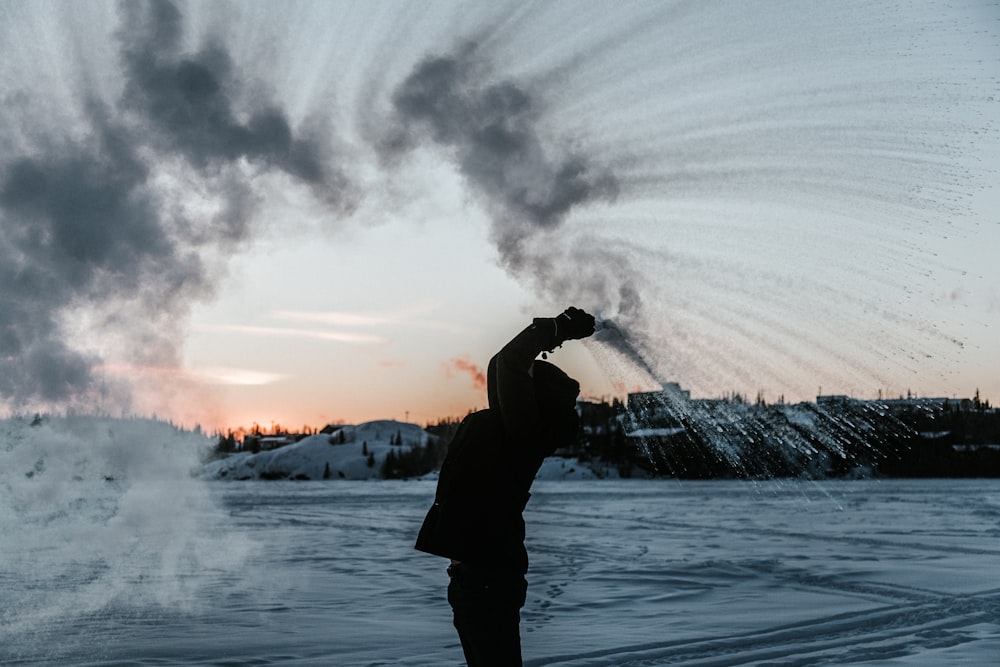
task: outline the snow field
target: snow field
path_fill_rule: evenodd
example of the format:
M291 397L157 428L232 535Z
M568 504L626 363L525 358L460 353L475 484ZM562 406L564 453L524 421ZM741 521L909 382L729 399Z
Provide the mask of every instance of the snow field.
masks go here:
M995 575L1000 549L1000 487L992 480L701 482L658 480L537 481L526 514L531 562L527 603L521 613L525 665L572 667L654 667L662 665L992 665L1000 653L1000 582ZM33 556L45 569L58 566L59 580L40 578L35 587L21 584L20 608L30 612L34 596L63 596L65 608L7 629L0 643L0 662L23 665L401 665L414 666L461 665L461 651L445 597L446 561L412 550L414 535L434 493L434 480L359 482L204 482L227 523L211 523L212 540L249 544L248 556L236 566L189 569L183 573L184 602L149 594L163 584L156 576L125 577L128 558L109 559L103 571L92 563L74 565L70 551L53 546ZM108 576L120 589L108 604L73 607L75 590L95 588ZM25 553L19 571L6 573L11 582L31 579Z

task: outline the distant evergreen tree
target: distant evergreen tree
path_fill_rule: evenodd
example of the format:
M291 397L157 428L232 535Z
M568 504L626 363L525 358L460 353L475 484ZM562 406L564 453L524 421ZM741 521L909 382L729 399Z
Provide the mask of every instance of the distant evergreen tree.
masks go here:
M368 453L366 461L367 465L369 468L373 468L376 462L375 459L374 454L370 453Z
M328 462L326 462L323 474L323 479L329 479L331 476L331 472L330 467Z
M363 441L362 451L362 455L367 456L369 455L369 453L366 441Z
M381 470L383 478L390 479L398 477L399 473L396 457L394 451L390 450L387 454L383 462Z
M424 475L439 466L446 450L442 447L437 447L432 439L425 447L414 446L408 450L389 450L381 469L383 479L402 479Z

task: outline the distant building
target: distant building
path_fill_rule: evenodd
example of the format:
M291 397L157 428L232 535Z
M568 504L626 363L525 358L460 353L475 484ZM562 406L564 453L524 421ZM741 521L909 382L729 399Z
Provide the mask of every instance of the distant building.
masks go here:
M920 408L929 409L937 411L946 410L949 406L956 407L972 403L967 399L952 399L940 397L935 398L913 397L889 399L879 401L891 408Z
M821 407L840 407L868 405L877 405L886 408L893 413L897 413L916 409L928 412L939 412L957 408L968 409L972 404L971 399L961 399L941 397L917 397L911 395L894 399L865 400L857 399L844 395L821 395L816 397L816 404Z
M259 448L262 450L271 450L286 446L295 442L295 438L292 436L264 436L259 438Z

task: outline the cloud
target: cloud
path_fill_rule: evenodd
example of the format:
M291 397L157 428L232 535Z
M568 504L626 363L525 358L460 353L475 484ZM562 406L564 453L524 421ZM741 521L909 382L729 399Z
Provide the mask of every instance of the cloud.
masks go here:
M239 386L257 386L270 384L286 379L289 375L241 368L208 366L188 369L120 364L101 364L100 370L106 373L123 376L128 378L140 375L164 380L193 382L201 384Z
M444 321L423 319L419 317L426 312L427 307L417 306L393 311L383 311L356 313L341 311L298 311L278 310L269 312L269 317L280 320L295 321L345 327L367 327L385 325L401 326L419 329L435 330L456 333L466 332L468 327Z
M355 344L380 344L388 342L387 338L378 335L331 330L278 327L253 325L240 325L222 324L220 325L202 325L201 329L207 331L243 334L268 337L310 338L335 342Z
M477 390L485 392L487 387L487 380L485 372L477 365L466 357L456 357L447 361L444 365L446 376L449 378L453 377L453 372L467 375L471 378L473 387Z
M296 311L279 310L270 312L270 317L275 319L316 323L337 326L345 326L349 327L360 326L374 326L387 323L392 320L386 316L336 311Z

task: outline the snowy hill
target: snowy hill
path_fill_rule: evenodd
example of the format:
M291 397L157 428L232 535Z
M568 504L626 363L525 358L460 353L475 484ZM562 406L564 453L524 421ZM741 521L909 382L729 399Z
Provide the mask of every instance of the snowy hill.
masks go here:
M535 478L537 480L592 480L600 478L587 465L580 463L578 459L574 458L548 457L543 462Z
M397 455L417 447L424 447L434 438L417 425L389 420L380 420L353 426L345 426L332 435L323 434L310 436L294 444L272 450L255 453L240 453L206 464L201 475L206 478L244 480L257 479L286 479L309 480L335 479L364 480L381 478L383 463L391 451ZM598 479L596 474L576 459L550 457L545 460L536 478L548 480L585 479ZM432 472L424 478L435 478L438 473ZM403 444L391 444L394 440Z
M290 479L311 480L331 478L359 480L380 478L382 465L390 452L400 453L426 446L432 437L417 425L390 420L380 420L356 425L345 425L332 435L320 434L307 437L297 443L277 449L255 453L240 453L208 464L204 467L203 476L227 479ZM403 444L391 444L397 440Z

